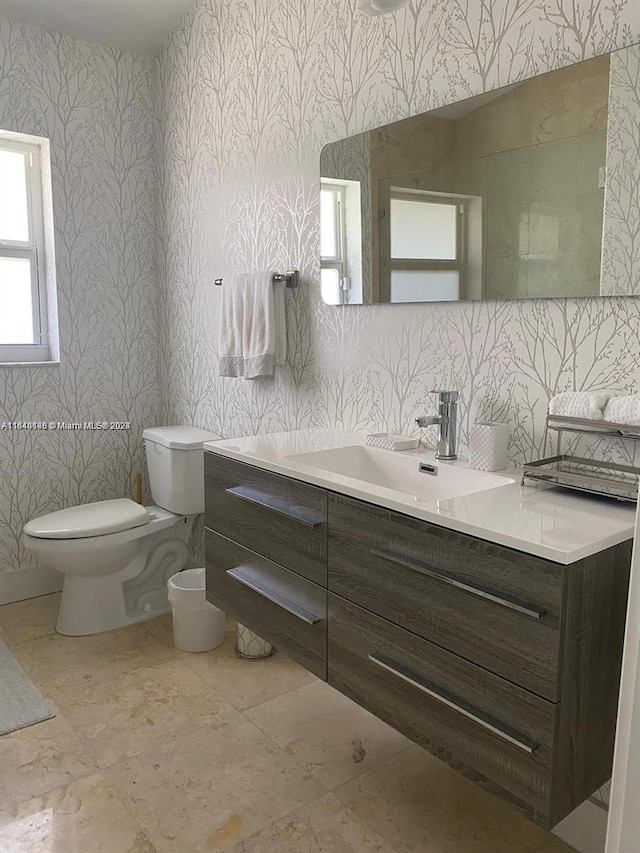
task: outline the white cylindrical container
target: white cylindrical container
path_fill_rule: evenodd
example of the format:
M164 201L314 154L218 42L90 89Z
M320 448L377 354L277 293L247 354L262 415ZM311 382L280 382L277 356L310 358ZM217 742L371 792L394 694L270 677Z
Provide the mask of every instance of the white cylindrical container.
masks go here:
M273 646L245 626L237 622L236 651L238 655L245 658L256 659L268 657L273 651Z
M491 471L502 470L508 466L508 444L512 428L508 424L498 423L481 422L474 424L470 429L469 440L469 461L470 467L482 470Z
M200 652L212 650L223 644L225 637L225 613L214 606L206 600L205 589L205 568L186 569L174 575L168 580L168 597L172 607L174 645L181 650L191 652Z

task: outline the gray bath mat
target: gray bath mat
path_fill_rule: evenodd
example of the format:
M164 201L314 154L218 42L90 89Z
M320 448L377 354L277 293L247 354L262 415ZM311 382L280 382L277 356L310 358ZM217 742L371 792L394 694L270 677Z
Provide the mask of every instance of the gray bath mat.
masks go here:
M15 658L4 643L0 640L0 735L20 729L53 717L54 715L52 708L26 674Z

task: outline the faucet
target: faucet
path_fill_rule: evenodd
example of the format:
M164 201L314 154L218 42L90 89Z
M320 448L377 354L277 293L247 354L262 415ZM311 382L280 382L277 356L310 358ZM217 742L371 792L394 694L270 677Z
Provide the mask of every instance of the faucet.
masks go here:
M445 460L457 460L457 406L459 395L457 391L435 390L430 392L438 395L439 416L423 416L416 418L416 424L422 428L431 425L439 425L439 432L436 459Z

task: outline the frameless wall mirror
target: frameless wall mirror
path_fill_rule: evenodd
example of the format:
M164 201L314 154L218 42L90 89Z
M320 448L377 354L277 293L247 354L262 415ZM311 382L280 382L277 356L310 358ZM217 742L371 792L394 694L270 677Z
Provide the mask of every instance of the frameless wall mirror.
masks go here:
M321 151L321 289L325 303L350 304L589 296L640 293L640 88L640 46L588 60L464 101L329 144Z

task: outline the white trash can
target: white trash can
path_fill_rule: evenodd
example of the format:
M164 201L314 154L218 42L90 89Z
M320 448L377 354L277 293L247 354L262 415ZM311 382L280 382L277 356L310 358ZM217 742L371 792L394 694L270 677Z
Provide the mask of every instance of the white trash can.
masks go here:
M172 607L174 645L181 650L191 652L202 652L214 649L223 644L225 637L225 613L207 601L205 593L205 568L195 568L185 570L173 575L168 582L168 597Z

